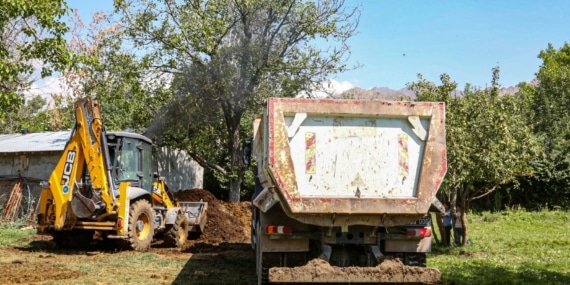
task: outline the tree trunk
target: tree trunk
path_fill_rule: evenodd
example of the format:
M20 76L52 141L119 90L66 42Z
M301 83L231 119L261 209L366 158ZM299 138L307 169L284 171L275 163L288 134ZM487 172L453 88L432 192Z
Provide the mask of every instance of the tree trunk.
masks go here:
M241 183L243 179L243 160L241 148L240 134L239 132L240 128L239 121L241 118L241 116L235 116L230 124L231 132L231 136L230 140L231 146L231 154L230 185L229 202L240 202L241 187Z
M468 200L469 194L469 189L464 189L463 188L461 197L462 207L463 212L461 216L461 220L463 232L462 235L463 236L462 243L463 246L467 245L468 237L467 213L469 209L469 198Z
M230 180L230 186L229 201L232 202L240 202L241 184L242 178L243 177L239 176L234 178Z
M450 206L452 210L453 211L454 211L457 199L457 190L458 186L455 177L455 171L454 169L452 176L452 191L450 199Z
M462 243L463 246L467 245L468 237L468 230L466 214L465 209L461 217L461 218L463 233L462 232L463 236Z
M448 241L447 240L445 233L445 229L443 223L441 214L439 212L435 214L435 219L438 226L439 231L442 238L443 245L446 245ZM433 232L435 240L437 244L440 244L439 240L437 236L436 231ZM430 216L432 216L432 220L434 220L433 217L432 213L430 213Z

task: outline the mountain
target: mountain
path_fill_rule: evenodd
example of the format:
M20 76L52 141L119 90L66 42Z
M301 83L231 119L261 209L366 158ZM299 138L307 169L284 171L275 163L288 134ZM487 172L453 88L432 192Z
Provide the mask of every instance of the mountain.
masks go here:
M379 99L392 101L399 100L403 98L408 100L412 100L416 98L415 94L411 90L404 88L397 90L391 89L387 87L376 87L366 90L359 87L356 87L345 91L338 95L334 96L336 98L343 98L366 99ZM514 94L518 92L520 88L516 86L510 86L499 89L499 95L510 95ZM456 96L462 96L464 91L455 90L454 92ZM539 82L535 79L528 83L528 84L536 86Z
M401 98L405 98L411 100L415 98L415 94L411 90L404 88L398 90L394 90L386 87L375 87L368 90L363 89L359 87L356 87L345 91L334 97L339 98L343 98L366 99L371 99L396 100L400 100Z

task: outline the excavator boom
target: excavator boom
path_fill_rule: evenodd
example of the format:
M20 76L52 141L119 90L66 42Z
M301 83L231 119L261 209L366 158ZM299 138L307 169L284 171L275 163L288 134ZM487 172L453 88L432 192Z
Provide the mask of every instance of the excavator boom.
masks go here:
M74 224L65 221L71 216L67 214L69 207L62 206L71 202L74 194L74 190L85 176L85 170L89 172L91 187L101 192L101 197L107 211L111 212L115 204L115 199L110 188L106 168L106 160L102 145L104 140L104 126L102 121L100 108L97 101L87 98L83 98L75 103L76 122L69 141L66 145L62 155L50 177L48 185L44 185L40 202L40 213L38 226L41 233L51 223L57 231L70 227ZM60 207L53 207L53 213L48 210L50 202L56 205L63 205ZM48 216L41 213L50 213ZM52 222L48 223L48 217Z

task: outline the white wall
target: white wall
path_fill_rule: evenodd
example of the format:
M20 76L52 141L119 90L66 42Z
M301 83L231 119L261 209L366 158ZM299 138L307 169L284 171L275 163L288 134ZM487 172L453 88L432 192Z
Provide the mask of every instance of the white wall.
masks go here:
M185 152L178 149L173 149L165 147L160 149L155 158L157 162L160 176L165 177L167 185L171 191L175 192L180 190L195 189L203 189L203 168L189 156Z

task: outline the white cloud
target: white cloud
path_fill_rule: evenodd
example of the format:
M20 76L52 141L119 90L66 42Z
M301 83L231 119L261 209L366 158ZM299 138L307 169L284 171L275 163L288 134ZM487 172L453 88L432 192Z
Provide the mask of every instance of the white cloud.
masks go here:
M329 80L329 83L330 87L328 87L336 93L334 94L340 94L343 92L355 87L351 82L347 81L337 82L339 81L333 80Z
M325 98L337 95L339 95L345 91L355 87L352 83L348 81L344 81L340 82L333 79L328 80L320 83L315 89L312 93L312 97L319 98ZM308 98L307 93L301 92L297 97Z
M47 77L32 83L29 89L24 91L23 93L26 99L30 99L34 97L39 95L45 99L49 102L52 98L52 94L62 94L61 82L59 77Z

